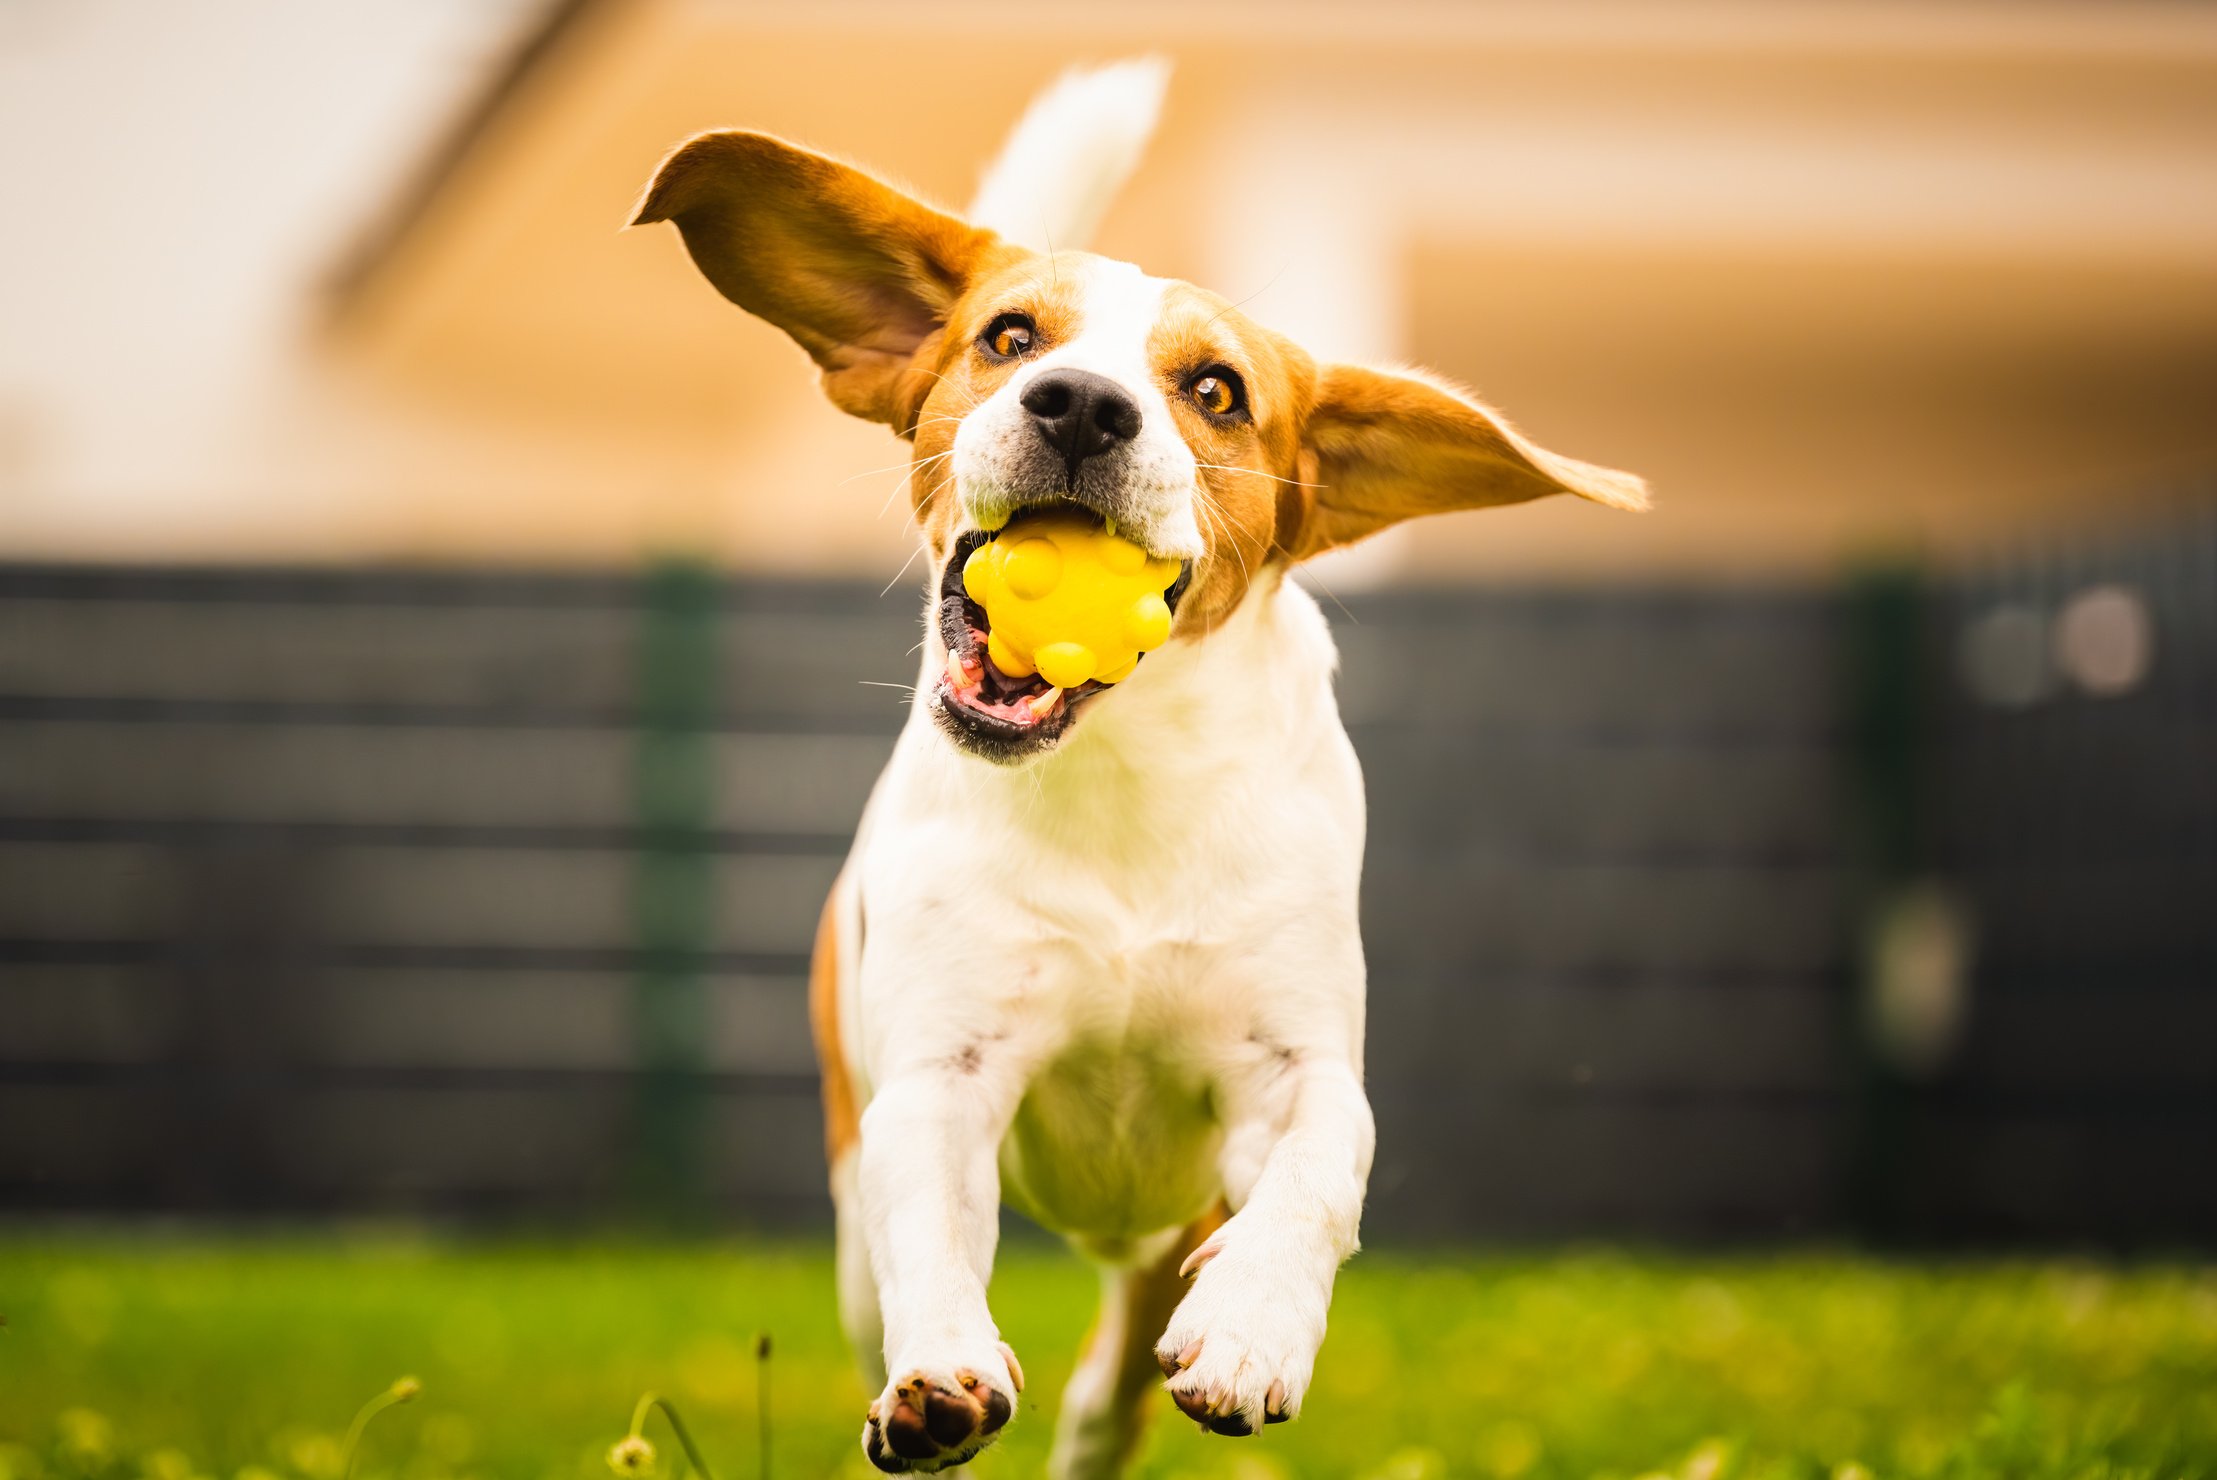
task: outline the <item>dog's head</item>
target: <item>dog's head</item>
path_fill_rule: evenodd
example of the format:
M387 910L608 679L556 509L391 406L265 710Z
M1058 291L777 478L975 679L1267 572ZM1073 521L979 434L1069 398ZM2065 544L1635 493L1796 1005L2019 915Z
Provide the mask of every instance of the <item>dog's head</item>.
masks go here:
M634 219L675 222L696 265L727 298L785 331L817 361L828 396L848 413L886 423L915 446L910 499L933 566L932 707L957 745L994 759L1015 760L1051 749L1102 686L1065 692L999 673L982 652L986 615L962 588L963 558L1019 509L1073 503L1184 568L1172 590L1174 641L1201 641L1267 571L1349 543L1413 515L1513 503L1563 491L1622 509L1646 504L1638 478L1548 453L1455 389L1417 374L1322 363L1209 292L1085 252L1036 253L925 205L865 173L764 134L719 131L689 140L661 165Z

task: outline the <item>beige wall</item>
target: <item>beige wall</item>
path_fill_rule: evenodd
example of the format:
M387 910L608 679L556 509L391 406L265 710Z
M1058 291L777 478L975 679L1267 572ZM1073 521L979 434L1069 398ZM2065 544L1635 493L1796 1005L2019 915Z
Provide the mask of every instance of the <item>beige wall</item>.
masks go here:
M636 189L666 145L703 126L762 126L847 155L957 204L1021 103L1067 62L1157 49L1177 61L1170 106L1149 165L1107 222L1101 248L1220 290L1326 353L1418 358L1469 382L1551 446L1650 474L1661 509L1644 520L1545 506L1439 522L1367 555L1344 578L1484 572L1756 576L1822 567L1870 545L1973 546L2045 520L2108 517L2120 492L2217 461L2217 18L2187 7L1230 5L1061 10L861 4L805 8L647 0L590 10L331 315L306 315L263 399L244 398L219 444L126 520L0 514L0 542L17 551L604 561L671 547L706 549L737 565L893 574L908 552L895 492L902 445L823 406L798 351L712 294L667 230L618 231ZM331 230L330 260L373 232L388 180Z

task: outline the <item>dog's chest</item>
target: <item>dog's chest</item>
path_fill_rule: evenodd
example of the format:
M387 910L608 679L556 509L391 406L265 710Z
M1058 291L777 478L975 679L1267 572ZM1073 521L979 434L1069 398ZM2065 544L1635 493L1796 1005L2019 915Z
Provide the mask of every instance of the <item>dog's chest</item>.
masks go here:
M1033 1072L1000 1153L1005 1197L1022 1212L1051 1228L1107 1246L1192 1220L1219 1194L1218 1154L1223 1133L1219 1112L1226 1074L1240 1074L1238 985L1216 946L1192 941L1168 941L1103 953L1072 944L1041 947L1043 1008L1060 1019L1062 1046Z

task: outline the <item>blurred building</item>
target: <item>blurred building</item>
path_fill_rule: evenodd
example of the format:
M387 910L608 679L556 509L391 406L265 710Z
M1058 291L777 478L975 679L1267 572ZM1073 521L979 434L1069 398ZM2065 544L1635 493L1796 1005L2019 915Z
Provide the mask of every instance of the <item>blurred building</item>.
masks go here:
M2198 5L1280 4L1023 9L990 4L778 6L695 0L154 7L115 3L14 5L1 38L16 236L0 298L0 549L51 556L604 562L699 548L738 568L890 575L908 552L899 516L879 517L899 444L824 407L792 347L703 286L670 233L616 230L661 151L703 126L759 126L849 156L958 206L1023 101L1070 61L1158 51L1178 66L1162 134L1099 246L1216 289L1327 354L1414 358L1472 383L1551 447L1650 475L1668 516L1635 523L1549 506L1434 526L1370 562L1417 575L1815 571L1874 543L1970 549L1995 532L2093 517L2217 453L2217 18Z
M1136 5L1110 8L393 0L378 5L21 0L0 14L0 192L12 206L0 335L0 1208L422 1209L588 1217L674 1203L762 1219L823 1212L800 976L814 912L895 725L914 632L896 439L831 411L797 349L715 297L667 230L618 229L661 152L701 127L760 126L849 157L957 205L1025 99L1070 62L1156 51L1177 63L1164 129L1098 246L1221 291L1324 354L1422 361L1474 385L1548 446L1650 475L1660 511L1641 520L1546 504L1427 523L1322 570L1346 659L1342 699L1372 780L1374 1233L2207 1241L2217 1237L2217 771L2217 522L2217 14L2189 5Z

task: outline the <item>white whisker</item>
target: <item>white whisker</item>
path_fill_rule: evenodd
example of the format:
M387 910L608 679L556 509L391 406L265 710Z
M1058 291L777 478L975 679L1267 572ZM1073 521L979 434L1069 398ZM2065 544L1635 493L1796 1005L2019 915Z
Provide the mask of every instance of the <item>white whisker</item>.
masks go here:
M951 451L934 455L930 458L919 460L910 459L902 462L862 471L841 480L838 486L842 486L865 477L903 469L913 470L914 467L952 455Z
M881 505L877 517L882 518L896 498L906 489L912 485L916 472L953 455L951 450L915 462L909 465L908 473L895 485ZM936 484L931 493L927 494L924 503L926 507L937 490Z
M895 585L899 584L909 569L913 565L917 555L922 553L923 546L919 543L893 577L879 593L880 600L893 589Z
M1304 570L1304 575L1318 587L1347 618L1351 624L1360 625L1360 621L1315 573L1313 569Z
M967 389L938 372L924 371L925 374L951 387L966 397L965 411L974 410L980 403Z
M1253 576L1252 570L1232 533L1229 517L1216 503L1204 484L1196 483L1196 509L1209 519L1212 531L1225 543L1229 545L1240 562L1243 578L1251 583Z
M928 489L921 500L916 504L915 514L920 517L928 511L938 492L947 486L947 480L941 480ZM881 507L880 518L885 510Z
M1268 478L1273 481L1291 486L1316 489L1327 489L1330 485L1308 483L1271 474L1261 470L1225 465L1202 463L1196 463L1195 467Z
M1227 313L1244 306L1268 291L1291 266L1290 257L1280 267L1262 286L1238 300L1228 303L1207 321L1203 327L1204 332Z

